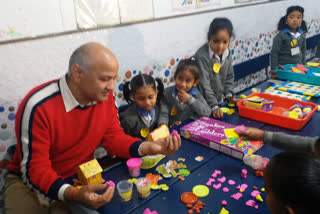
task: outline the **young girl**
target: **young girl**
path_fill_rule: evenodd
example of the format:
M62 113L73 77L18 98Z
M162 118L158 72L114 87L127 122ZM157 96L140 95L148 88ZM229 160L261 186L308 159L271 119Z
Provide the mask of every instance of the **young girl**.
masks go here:
M280 63L280 65L291 64L305 64L306 40L306 36L307 28L306 24L303 20L304 9L299 6L292 6L287 9L287 14L279 20L278 27L279 32L274 38L271 53L271 70L272 78L274 78L278 75L276 69Z
M233 74L232 56L231 52L228 48L230 39L233 35L233 27L231 21L225 18L216 18L211 22L207 36L208 42L201 47L196 53L196 58L198 59L201 70L201 79L198 88L211 108L213 118L223 118L223 113L218 104L222 102L225 97L229 103L235 103L240 101L233 96L234 72Z
M157 123L159 115L159 106L158 104L163 94L164 87L162 82L159 78L154 79L152 76L145 74L140 74L134 77L133 77L131 81L126 82L123 88L123 93L125 99L130 105L126 111L120 113L120 122L123 129L125 133L135 137L139 137L145 139L152 130L157 127ZM158 86L156 86L156 81L157 83Z
M272 214L286 213L287 214L294 214L317 213L318 208L318 204L320 200L320 160L319 158L306 153L293 153L285 152L275 155L270 161L264 171L264 182L267 196L266 198L266 202Z
M160 115L158 122L159 125L166 124L171 126L178 125L183 121L190 118L196 119L202 116L209 116L211 112L210 108L203 97L199 92L196 87L200 79L200 75L199 66L194 57L187 59L181 60L178 65L174 75L175 82L175 86L172 86L165 89L163 99L161 100Z

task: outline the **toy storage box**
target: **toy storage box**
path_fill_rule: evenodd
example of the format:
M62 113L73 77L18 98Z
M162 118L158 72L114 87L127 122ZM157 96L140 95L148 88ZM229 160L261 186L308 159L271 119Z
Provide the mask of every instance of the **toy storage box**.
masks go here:
M260 110L249 108L243 105L244 100L238 101L237 105L239 109L239 116L250 118L255 120L260 121L274 125L294 130L300 130L311 118L313 114L317 109L317 105L313 103L291 99L274 95L262 93L253 93L246 98L254 96L258 96L270 100L274 100L273 110L269 112L265 112ZM288 109L296 103L300 103L303 106L311 106L313 109L305 118L301 119L294 119L283 115L284 112L290 110Z
M289 71L285 71L280 68L277 68L277 77L280 79L282 79L294 81L306 83L316 85L320 85L320 76L319 76L314 75L316 76L305 74L297 73ZM305 66L303 66L309 69L311 71L315 73L319 73L319 75L320 75L320 68ZM291 70L290 66L296 67L296 64L288 64L282 66L287 70Z
M205 146L218 151L236 158L241 159L246 155L249 155L255 152L263 146L263 141L253 141L241 140L236 132L234 131L235 125L234 125L206 117L202 117L184 126L180 130L180 135L188 139Z

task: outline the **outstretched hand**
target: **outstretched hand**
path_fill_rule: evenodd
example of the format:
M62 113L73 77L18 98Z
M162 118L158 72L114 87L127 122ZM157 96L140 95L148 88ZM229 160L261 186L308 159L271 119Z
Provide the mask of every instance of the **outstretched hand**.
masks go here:
M245 131L236 131L242 140L263 140L264 138L264 132L263 130L251 127L245 127Z
M228 98L228 103L235 104L241 100L242 99L238 99L234 96Z
M214 118L222 118L223 116L223 112L220 108L212 112L213 119Z

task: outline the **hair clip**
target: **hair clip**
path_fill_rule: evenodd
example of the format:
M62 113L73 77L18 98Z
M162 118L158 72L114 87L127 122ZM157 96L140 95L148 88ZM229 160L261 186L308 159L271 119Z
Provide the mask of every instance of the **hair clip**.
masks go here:
M190 59L194 61L195 61L195 57L191 57Z
M131 92L131 83L129 81L128 86L128 88Z

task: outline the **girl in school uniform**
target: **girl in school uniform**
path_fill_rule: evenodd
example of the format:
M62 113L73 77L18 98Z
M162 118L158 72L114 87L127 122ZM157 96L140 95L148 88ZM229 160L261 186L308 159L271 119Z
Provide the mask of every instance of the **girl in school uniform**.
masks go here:
M305 22L303 19L304 13L304 9L299 6L292 6L287 9L287 14L279 20L278 27L279 32L274 38L271 53L271 77L276 79L277 75L276 69L280 63L280 65L291 64L305 64L306 44L306 37L307 27Z
M145 139L151 131L157 127L157 123L159 115L159 103L161 98L163 94L164 87L162 82L159 78L154 79L151 75L145 74L140 74L134 77L133 77L131 81L126 82L123 88L123 92L125 100L127 101L129 105L128 109L120 114L120 122L123 129L125 133L130 135L134 137L139 137Z
M230 50L228 49L231 37L233 36L233 27L231 21L226 18L216 18L210 23L209 31L207 36L208 42L201 47L195 54L200 66L201 74L200 82L198 88L211 108L212 116L215 118L223 118L223 113L218 104L222 102L226 98L229 103L235 103L239 101L233 94L234 75L232 61L232 55Z
M195 58L192 57L188 59L181 60L178 65L174 75L175 85L165 89L163 98L161 101L160 114L158 122L159 125L164 124L172 126L179 125L183 121L190 118L196 119L202 116L209 116L211 112L210 108L201 94L196 87L199 82L200 78L200 69L198 64Z

